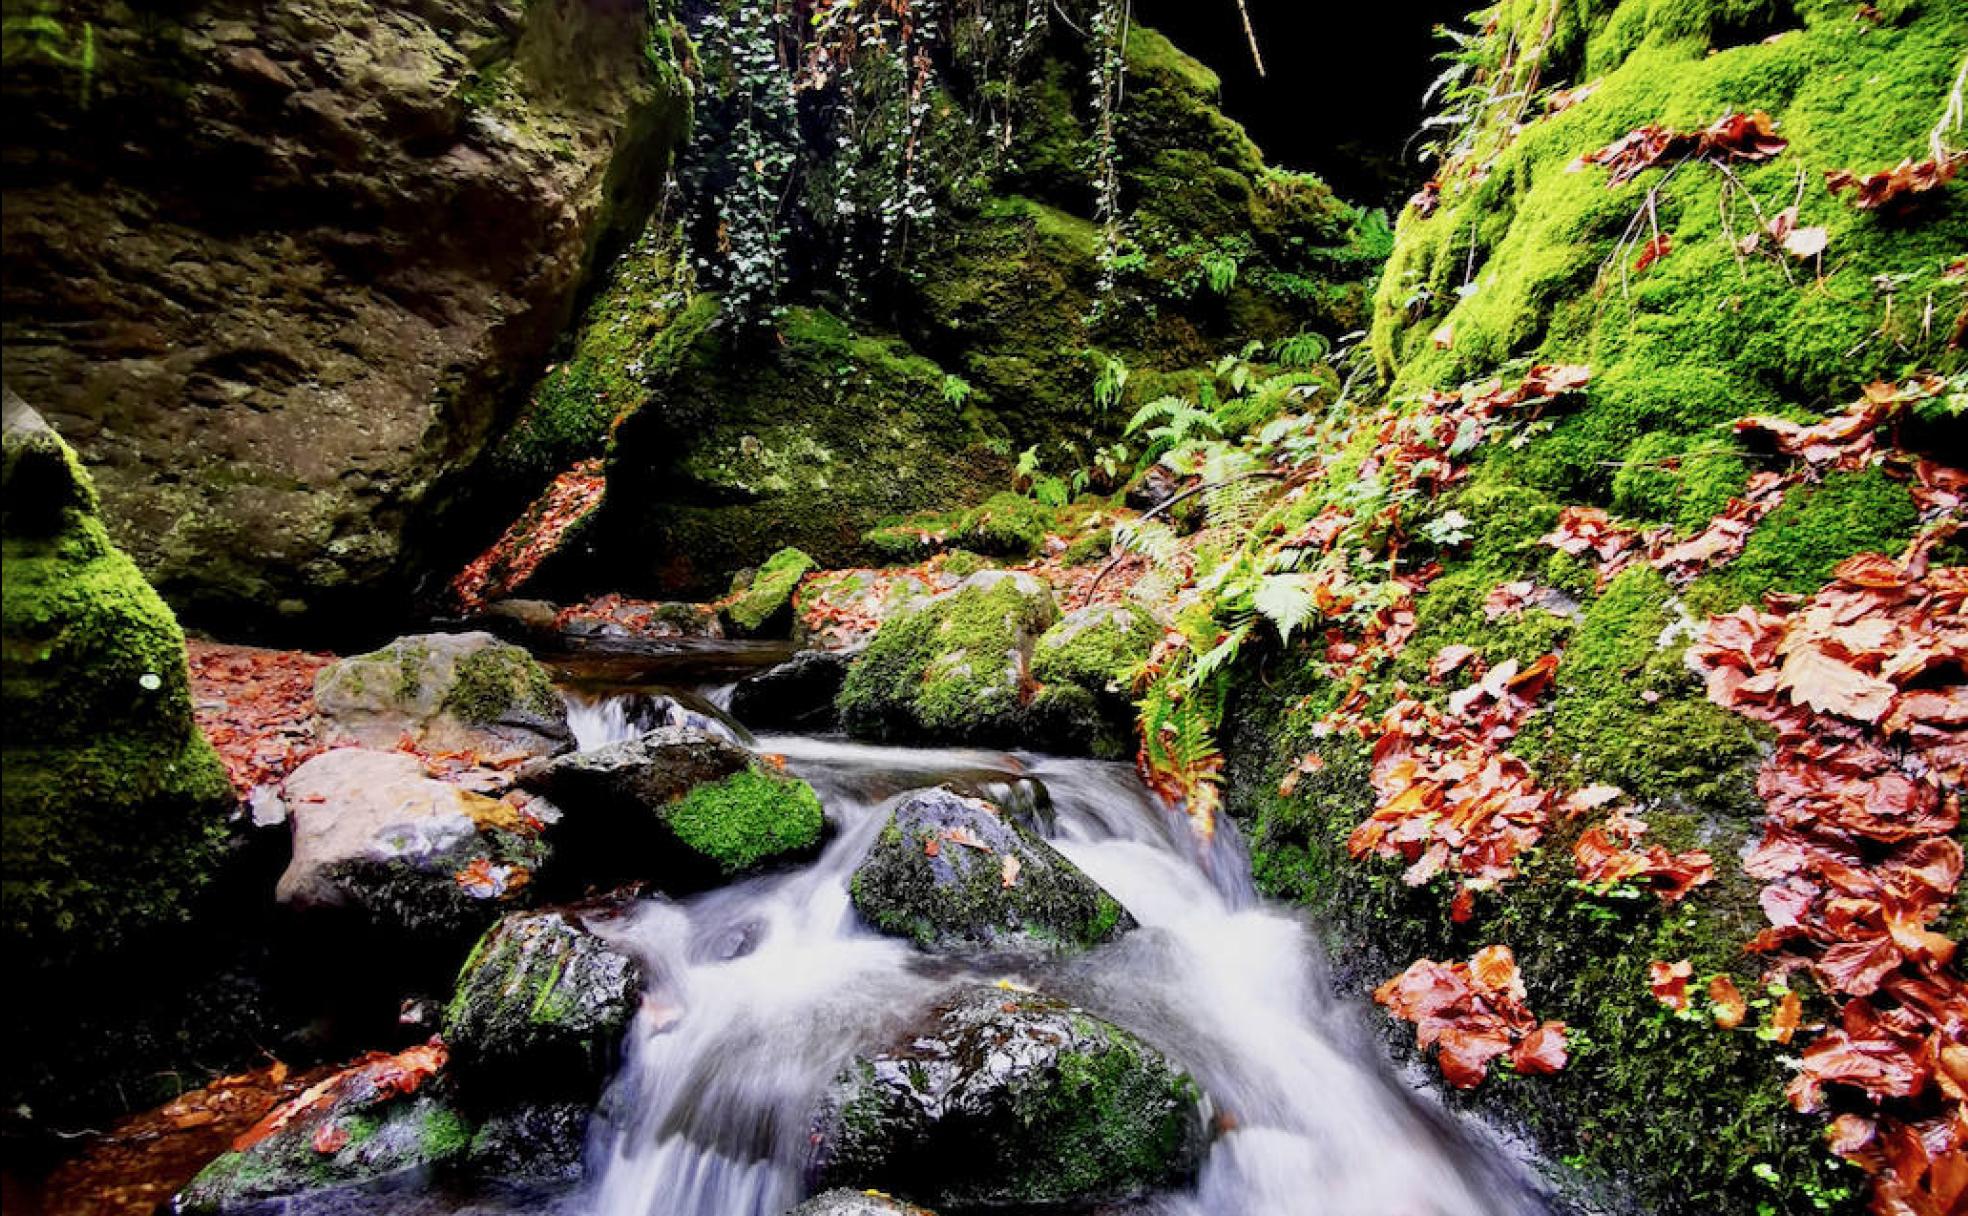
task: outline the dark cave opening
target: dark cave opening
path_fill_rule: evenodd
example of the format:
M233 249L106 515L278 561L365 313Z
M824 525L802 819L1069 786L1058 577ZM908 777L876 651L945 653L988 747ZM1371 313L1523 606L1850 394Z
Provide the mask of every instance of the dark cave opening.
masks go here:
M1434 57L1444 45L1434 32L1437 26L1463 24L1474 0L1402 0L1363 6L1322 3L1317 0L1245 0L1267 72L1257 72L1236 0L1135 0L1134 19L1154 27L1222 76L1224 111L1243 124L1275 166L1315 172L1351 201L1395 207L1428 175L1428 167L1403 150L1423 120L1422 96L1439 69Z

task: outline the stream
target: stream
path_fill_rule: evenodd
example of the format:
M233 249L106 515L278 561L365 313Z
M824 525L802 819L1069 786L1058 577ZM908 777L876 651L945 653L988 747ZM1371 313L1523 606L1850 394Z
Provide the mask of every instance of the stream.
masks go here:
M962 983L1005 979L1064 998L1139 1034L1189 1070L1208 1095L1219 1131L1194 1188L1103 1211L1116 1216L1523 1216L1551 1211L1522 1162L1486 1131L1463 1125L1391 1069L1356 1005L1331 995L1313 928L1299 915L1256 894L1238 834L1227 829L1206 845L1146 790L1128 765L1023 753L867 746L828 736L752 735L723 711L735 675L780 656L700 642L639 661L589 655L561 662L578 746L587 750L667 722L697 725L779 758L820 793L831 830L824 852L807 867L753 878L680 901L654 900L598 929L643 959L650 983L622 1065L590 1129L588 1180L570 1208L587 1216L780 1216L804 1196L811 1114L831 1079L854 1054L890 1040ZM941 959L862 925L850 903L847 883L895 803L910 791L944 782L1011 808L1030 809L1056 848L1116 897L1140 924L1117 941L1081 956L1044 962Z

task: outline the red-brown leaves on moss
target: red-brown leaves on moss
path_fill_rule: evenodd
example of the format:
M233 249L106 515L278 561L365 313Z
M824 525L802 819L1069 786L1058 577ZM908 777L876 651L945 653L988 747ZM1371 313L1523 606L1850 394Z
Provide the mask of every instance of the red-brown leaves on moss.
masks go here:
M1584 831L1574 845L1575 871L1580 882L1601 888L1631 883L1652 891L1664 905L1677 902L1695 887L1709 883L1714 877L1713 859L1707 852L1698 850L1672 854L1660 845L1640 845L1641 837L1649 830L1646 822L1617 809L1603 823Z
M1407 697L1395 703L1375 725L1359 724L1364 734L1378 732L1371 773L1377 808L1348 837L1348 851L1356 859L1373 854L1406 862L1405 883L1422 886L1441 872L1461 877L1465 884L1486 887L1516 875L1516 860L1543 837L1553 797L1535 783L1523 761L1501 749L1550 683L1558 662L1549 654L1524 669L1513 660L1497 666L1449 697L1446 712Z
M1477 952L1467 964L1421 959L1376 989L1373 998L1394 1016L1416 1025L1417 1044L1424 1052L1432 1047L1445 1080L1456 1088L1473 1088L1485 1078L1490 1063L1506 1055L1515 1071L1533 1076L1562 1070L1568 1060L1564 1023L1550 1021L1540 1023L1525 1004L1525 989L1512 952L1504 945L1491 945Z
M600 504L607 488L602 460L582 461L558 476L494 544L460 571L449 587L458 606L470 611L481 608L489 601L516 593Z
M240 798L249 799L257 788L275 783L323 748L313 727L315 678L333 660L333 656L220 644L193 639L186 646L196 720L218 753Z
M1905 159L1890 169L1862 175L1846 169L1826 170L1828 189L1836 196L1851 191L1851 203L1856 209L1889 212L1908 210L1929 198L1954 177L1967 156L1957 154L1941 158L1929 157L1921 160Z
M1968 1076L1968 990L1951 967L1956 945L1932 927L1955 899L1962 871L1959 792L1968 759L1968 568L1927 568L1934 532L1898 561L1871 553L1847 558L1817 595L1713 618L1689 657L1717 703L1774 727L1777 741L1757 780L1767 810L1763 838L1743 862L1751 875L1766 882L1761 902L1770 923L1750 948L1778 954L1777 969L1807 968L1828 992L1843 999L1838 1025L1805 1045L1788 1095L1799 1111L1819 1111L1834 1101L1849 1109L1831 1129L1837 1151L1875 1175L1874 1212L1940 1213L1956 1210L1968 1120L1961 1077ZM1778 1033L1795 1033L1801 1010L1779 1007Z
M1687 986L1692 976L1692 965L1689 960L1684 959L1671 963L1653 961L1649 963L1649 987L1655 998L1672 1010L1683 1011L1689 1007Z
M1701 131L1679 131L1654 123L1637 127L1605 147L1582 155L1574 167L1595 163L1609 169L1608 187L1623 185L1646 170L1692 157L1723 163L1731 161L1760 161L1776 156L1787 148L1787 141L1776 134L1770 116L1761 110L1748 114L1729 112Z

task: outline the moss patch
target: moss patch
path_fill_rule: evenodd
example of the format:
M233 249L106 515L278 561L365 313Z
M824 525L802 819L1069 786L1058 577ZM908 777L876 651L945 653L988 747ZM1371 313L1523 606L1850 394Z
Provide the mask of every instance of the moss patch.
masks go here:
M793 777L749 768L714 783L699 785L663 811L664 820L681 842L728 874L736 874L772 860L808 851L818 844L825 822L819 798L808 784Z

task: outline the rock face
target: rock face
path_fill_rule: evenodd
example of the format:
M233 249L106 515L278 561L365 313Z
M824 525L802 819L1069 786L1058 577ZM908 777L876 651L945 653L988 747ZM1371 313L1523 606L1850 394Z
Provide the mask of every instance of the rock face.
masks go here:
M421 761L407 753L339 748L309 760L285 780L282 795L291 820L294 855L275 892L282 903L298 908L339 908L356 912L380 927L425 938L468 938L502 909L525 897L531 876L547 855L534 827L511 805L425 776Z
M558 759L522 774L522 783L546 797L564 812L553 832L557 868L587 884L647 880L672 891L697 888L805 854L819 844L825 821L818 797L803 781L764 768L748 751L693 727L667 726L607 747Z
M1111 939L1135 923L1118 902L1022 823L1007 817L989 802L941 789L913 794L898 807L850 882L854 906L880 929L937 950L1073 950Z
M968 991L901 1045L853 1061L838 1079L817 1123L815 1174L822 1185L873 1187L945 1210L1092 1205L1126 1199L1185 1181L1197 1168L1205 1142L1202 1098L1194 1082L1153 1048L1112 1024L1045 996L987 987Z
M851 662L851 656L840 652L804 651L782 664L743 679L731 690L730 709L731 715L753 730L789 730L802 731L830 729L836 719L834 704Z
M1049 588L1030 574L985 570L966 579L955 590L921 603L900 607L885 621L844 682L838 701L843 727L857 737L888 741L930 740L1012 745L1031 740L1034 733L1027 710L1032 689L1029 666L1033 643L1058 617Z
M373 1053L270 1114L242 1138L246 1143L212 1161L178 1196L173 1209L188 1216L243 1216L248 1213L321 1213L364 1210L364 1203L351 1192L417 1176L462 1160L471 1142L472 1128L431 1081L445 1065L445 1048L436 1042L393 1055Z
M202 0L141 21L107 0L77 0L8 54L8 198L4 341L9 379L45 407L98 473L111 532L174 603L203 620L260 620L376 602L400 573L407 531L443 473L474 455L559 331L598 256L620 248L646 215L689 107L666 28L654 28L643 0L360 2Z
M218 758L193 721L183 637L171 612L105 532L91 483L71 451L18 396L6 393L4 421L4 580L0 580L0 639L5 639L0 684L5 780L0 786L0 873L4 873L4 919L8 938L26 963L67 965L98 959L159 929L180 924L218 866L227 815L237 802Z
M619 1056L622 1037L638 1006L642 984L641 965L589 931L572 911L548 910L510 914L485 934L466 962L444 1019L443 1038L454 1054L455 1067L468 1087L477 1079L493 1097L509 1101L515 1095L594 1099Z
M317 678L315 700L327 741L390 748L406 736L426 751L469 751L485 756L547 756L568 749L573 743L562 701L545 670L522 649L502 642L486 632L429 634L401 638L375 653L344 659L324 669Z

